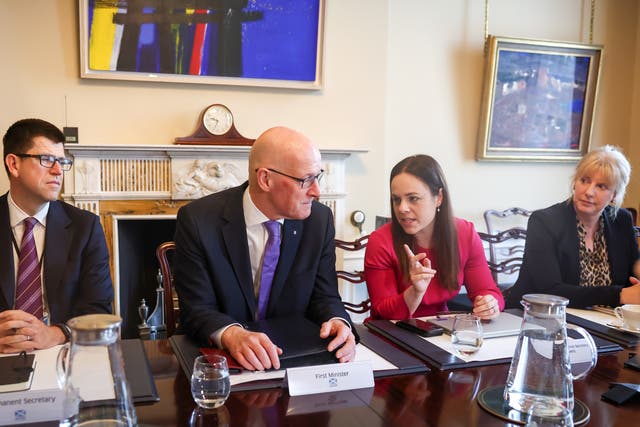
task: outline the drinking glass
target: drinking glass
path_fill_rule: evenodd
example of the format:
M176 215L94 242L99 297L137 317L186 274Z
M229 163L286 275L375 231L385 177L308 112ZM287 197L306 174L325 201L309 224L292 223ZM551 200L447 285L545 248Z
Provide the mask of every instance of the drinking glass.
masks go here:
M545 405L534 405L527 417L527 422L525 427L574 427L572 411L565 407L557 407L555 411L549 411L549 408Z
M199 356L195 359L194 364L193 373L191 379L191 392L194 400L199 407L206 409L218 408L224 404L230 393L230 384L229 373L226 358L222 356Z
M464 314L462 315L457 315L454 319L451 335L454 349L462 356L469 356L475 353L481 348L483 341L483 330L480 318L472 314Z

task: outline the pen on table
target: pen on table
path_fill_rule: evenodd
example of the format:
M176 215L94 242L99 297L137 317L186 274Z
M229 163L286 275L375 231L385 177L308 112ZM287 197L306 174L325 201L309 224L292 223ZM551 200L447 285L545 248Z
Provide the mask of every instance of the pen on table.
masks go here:
M471 312L467 311L441 311L436 313L436 317L441 318L441 317L445 317L451 315L467 314L471 314Z

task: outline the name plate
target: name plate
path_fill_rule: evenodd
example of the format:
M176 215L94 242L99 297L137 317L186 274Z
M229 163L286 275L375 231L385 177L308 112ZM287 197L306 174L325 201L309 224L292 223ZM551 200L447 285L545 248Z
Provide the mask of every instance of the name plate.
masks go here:
M0 394L0 425L11 425L56 420L61 420L63 412L63 407L64 391L57 389L50 389L46 390L30 390L26 391Z
M372 387L374 386L374 380L372 367L370 361L363 361L359 362L340 363L292 368L286 369L286 380L288 384L289 394L292 396L331 392Z
M570 360L570 364L589 363L591 360L592 356L589 345L586 340L582 338L576 339L568 338L568 348Z

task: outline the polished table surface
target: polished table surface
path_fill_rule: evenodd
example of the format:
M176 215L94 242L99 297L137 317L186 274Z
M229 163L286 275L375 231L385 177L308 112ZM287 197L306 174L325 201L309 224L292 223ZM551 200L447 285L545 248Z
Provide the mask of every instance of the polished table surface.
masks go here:
M198 410L191 396L188 380L182 371L167 340L144 341L144 343L161 400L155 404L138 405L136 409L140 425L151 426L227 425L232 426L387 426L507 426L514 425L490 414L480 407L476 400L478 393L487 387L503 385L506 380L509 364L445 371L434 369L429 373L398 376L376 379L374 389L342 392L330 398L326 395L290 397L285 389L273 389L250 392L233 392L223 407L207 413ZM620 407L601 400L601 394L608 390L610 382L640 383L640 372L623 367L623 362L628 359L630 352L626 350L618 352L600 355L595 369L583 380L574 382L575 396L589 407L592 414L587 426L622 426L637 425L640 417L640 397Z

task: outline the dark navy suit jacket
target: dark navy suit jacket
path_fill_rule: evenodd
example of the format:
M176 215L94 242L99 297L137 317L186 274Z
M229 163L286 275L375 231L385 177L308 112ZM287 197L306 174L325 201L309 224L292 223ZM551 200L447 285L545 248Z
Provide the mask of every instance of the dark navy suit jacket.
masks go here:
M506 303L507 308L520 306L521 296L527 293L543 293L563 296L570 300L569 307L585 307L593 305L606 305L615 306L619 305L619 295L622 288L630 285L629 277L633 275L633 265L639 257L637 243L630 213L623 209L619 210L615 219L611 219L609 215L610 207L606 208L604 215L604 233L607 247L610 269L612 276L612 286L579 287L580 274L579 257L579 243L576 222L576 214L572 203L562 202L544 209L533 212L528 222L527 233L523 262L517 282L509 291Z
M202 345L208 345L210 334L226 325L254 320L257 302L254 293L242 200L247 183L239 186L201 198L181 208L178 212L175 237L176 249L174 260L174 280L180 303L181 328ZM280 256L274 278L267 310L267 318L298 316L308 318L319 325L333 317L339 317L349 320L338 292L335 262L334 224L331 209L314 201L310 216L303 220L284 220Z
M43 267L43 282L50 313L50 324L65 322L75 316L93 313L112 313L113 290L109 266L109 256L103 231L98 218L95 214L82 210L60 201L52 201L49 206L45 236ZM0 311L14 308L15 288L14 256L7 195L0 196Z

